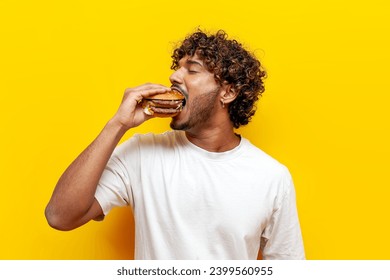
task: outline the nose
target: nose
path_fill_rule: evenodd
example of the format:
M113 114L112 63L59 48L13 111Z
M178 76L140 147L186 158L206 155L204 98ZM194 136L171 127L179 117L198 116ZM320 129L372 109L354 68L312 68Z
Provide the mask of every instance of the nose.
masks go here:
M169 78L169 79L172 85L173 84L182 84L183 82L183 80L181 68L178 69L173 73L171 75Z

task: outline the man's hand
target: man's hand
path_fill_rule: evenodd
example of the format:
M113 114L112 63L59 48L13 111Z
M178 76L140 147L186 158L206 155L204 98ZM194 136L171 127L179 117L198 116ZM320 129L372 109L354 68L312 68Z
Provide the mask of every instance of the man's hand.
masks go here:
M120 106L118 110L114 116L111 121L119 126L126 131L131 128L138 126L147 120L153 117L144 113L140 103L142 99L156 94L165 93L171 89L163 85L155 84L148 83L143 85L132 88L126 89Z

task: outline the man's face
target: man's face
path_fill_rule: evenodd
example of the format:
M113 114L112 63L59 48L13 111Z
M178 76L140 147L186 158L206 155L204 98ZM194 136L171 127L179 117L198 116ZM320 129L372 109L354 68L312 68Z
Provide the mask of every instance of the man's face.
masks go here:
M170 80L173 86L179 89L186 96L186 104L181 113L172 119L171 126L172 129L181 130L187 130L205 125L207 125L207 123L213 115L214 109L218 102L217 99L221 88L214 78L214 74L208 71L202 60L195 54L193 57L185 56L179 62L179 68L170 76Z

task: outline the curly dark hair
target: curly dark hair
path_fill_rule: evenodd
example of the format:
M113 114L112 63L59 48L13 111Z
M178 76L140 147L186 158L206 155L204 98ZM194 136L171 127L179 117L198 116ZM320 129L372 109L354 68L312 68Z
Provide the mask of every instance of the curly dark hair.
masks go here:
M242 45L235 40L230 40L227 35L223 30L219 30L216 34L209 35L199 30L185 38L181 45L173 51L172 60L173 58L171 69L176 70L179 68L179 63L180 59L187 55L191 57L196 54L202 59L209 71L213 73L216 81L221 85L227 81L237 93L237 97L228 107L231 122L235 128L248 124L256 110L256 102L264 91L264 80L266 73L261 64L255 57L242 47Z

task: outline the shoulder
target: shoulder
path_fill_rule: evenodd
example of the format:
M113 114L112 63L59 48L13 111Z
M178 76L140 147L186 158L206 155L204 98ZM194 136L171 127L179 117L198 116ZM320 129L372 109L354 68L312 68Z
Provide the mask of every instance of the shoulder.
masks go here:
M170 131L160 134L149 133L145 134L135 134L116 147L110 159L110 164L122 165L126 168L132 167L136 169L142 164L152 164L156 158L167 159L170 155L175 153L176 140L177 136L174 131Z
M293 180L290 172L288 168L282 163L273 157L254 145L247 139L243 139L244 152L242 159L243 160L242 164L245 164L251 171L255 175L256 179L271 187L279 193L279 195L283 195L287 194L294 188L293 184Z
M148 151L151 152L161 150L172 149L177 143L179 137L178 132L174 131L169 131L159 134L150 133L144 134L135 134L131 137L119 145L115 150L114 154L133 154L143 152L143 153Z
M275 176L289 177L290 175L288 168L283 164L273 157L258 147L254 145L246 138L242 138L242 143L244 151L243 155L244 160L250 161L256 168L267 171L267 173L277 175Z
M159 134L150 133L144 134L135 134L131 137L123 142L120 146L135 146L133 145L140 146L153 146L157 145L160 146L169 145L175 143L177 138L178 137L176 132L174 131L169 131Z

